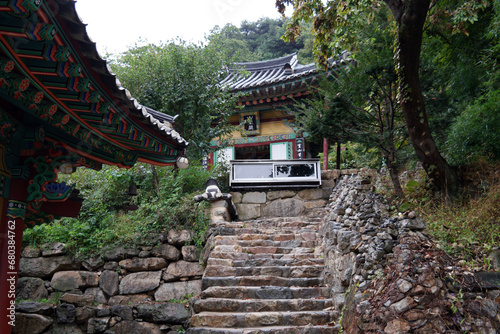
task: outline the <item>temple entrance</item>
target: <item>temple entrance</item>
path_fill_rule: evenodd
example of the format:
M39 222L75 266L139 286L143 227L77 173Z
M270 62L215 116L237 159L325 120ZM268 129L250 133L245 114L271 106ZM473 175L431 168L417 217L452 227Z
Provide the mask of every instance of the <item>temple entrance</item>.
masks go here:
M258 159L270 159L271 155L270 146L268 145L264 145L262 146L253 146L239 147L235 147L235 159L239 160Z

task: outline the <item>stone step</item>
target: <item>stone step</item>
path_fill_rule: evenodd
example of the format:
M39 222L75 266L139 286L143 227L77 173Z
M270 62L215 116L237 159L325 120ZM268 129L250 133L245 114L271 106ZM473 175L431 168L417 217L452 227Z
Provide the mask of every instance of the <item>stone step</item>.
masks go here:
M222 250L220 251L214 251L209 255L213 259L220 259L241 260L264 259L293 259L297 260L314 259L321 259L322 255L318 253L313 253L291 254L265 254L267 253L259 254L254 254L238 252L227 252Z
M246 240L226 239L218 240L216 239L214 243L215 246L220 245L238 245L244 247L258 247L262 246L271 247L309 247L307 248L315 247L321 244L321 240L300 240L296 239L280 241L266 240Z
M191 326L196 327L215 327L236 328L269 326L296 326L319 325L325 325L333 321L339 315L335 312L326 311L296 312L287 312L231 312L227 313L209 312L201 312L191 317Z
M333 326L329 325L315 326L309 325L307 326L274 326L255 328L247 327L249 328L209 328L207 327L191 328L187 330L186 334L335 334L340 333L340 325L335 325Z
M222 239L250 240L270 240L274 241L297 240L316 240L321 238L320 234L315 232L311 232L309 233L305 232L303 233L274 234L273 235L257 233L253 234L244 234L237 236L217 236L215 240Z
M214 266L209 265L205 268L204 277L217 277L240 276L257 276L261 275L266 276L273 276L285 278L307 278L318 277L322 274L324 267L323 265L290 266L262 266L258 267L254 266L242 267Z
M317 265L323 265L325 260L321 257L318 258L308 258L304 259L294 258L283 259L269 258L261 258L242 260L221 259L217 258L210 258L207 263L207 266L216 266L239 267L254 267L277 266L294 266Z
M287 287L304 287L323 286L323 279L318 277L310 278L287 278L271 276L259 276L255 277L251 276L242 276L234 277L203 277L202 282L202 290L203 290L209 287L218 286L264 286Z
M299 229L291 228L271 228L253 227L231 228L224 228L223 232L225 236L226 235L236 235L259 234L267 235L271 236L283 234L293 234L314 233L318 233L319 229L320 229L320 225L311 225L304 228Z
M194 313L207 312L258 312L281 311L319 311L324 310L332 306L332 301L323 297L319 297L323 299L279 299L249 300L227 299L219 298L197 299L192 303Z
M280 247L262 246L248 247L244 247L237 245L216 245L212 252L238 253L259 254L304 254L313 253L320 248L302 247Z
M263 286L259 287L247 286L232 287L224 286L212 286L203 290L200 296L202 299L211 298L240 299L311 299L323 297L328 299L329 295L329 287L277 287Z

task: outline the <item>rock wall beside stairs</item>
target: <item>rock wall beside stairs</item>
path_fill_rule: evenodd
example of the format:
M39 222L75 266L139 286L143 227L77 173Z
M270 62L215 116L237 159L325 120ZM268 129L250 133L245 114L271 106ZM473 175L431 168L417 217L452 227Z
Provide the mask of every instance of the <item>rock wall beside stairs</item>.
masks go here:
M13 333L26 334L51 333L175 333L183 328L190 318L190 311L187 305L170 301L183 299L187 296L198 295L201 291L201 279L204 269L199 263L200 251L198 247L189 245L192 239L192 232L185 230L150 236L146 242L155 246L115 247L104 250L101 256L78 261L73 257L66 254L65 245L60 243L44 244L40 248L28 247L24 248L20 262L17 296L16 315L16 325L13 329Z
M342 321L344 333L466 333L500 333L500 285L479 283L478 278L491 275L470 274L466 268L458 267L445 252L439 249L425 232L426 223L413 212L391 217L382 197L372 192L372 175L362 172L356 175L340 177L332 193L322 228L326 281L329 286L334 308L343 312Z

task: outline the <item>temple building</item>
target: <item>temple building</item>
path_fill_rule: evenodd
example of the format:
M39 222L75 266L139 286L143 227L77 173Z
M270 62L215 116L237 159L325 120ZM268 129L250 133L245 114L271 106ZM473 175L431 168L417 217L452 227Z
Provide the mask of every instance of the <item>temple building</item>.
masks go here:
M214 164L221 161L255 159L270 159L275 160L302 159L316 157L323 148L307 142L307 133L303 133L296 125L293 110L295 102L305 98L310 98L319 84L320 75L331 76L334 70L319 72L315 64L302 65L298 63L297 53L290 55L275 59L256 62L236 63L230 72L229 76L222 81L232 92L239 95L238 106L230 119L231 125L241 125L241 131L233 131L228 141L212 140L211 146L221 148L209 156L209 163ZM340 64L343 60L331 61L332 69Z
M104 164L127 168L139 161L159 165L187 164L185 153L188 143L172 128L175 118L140 105L120 83L96 50L75 10L75 3L71 0L0 0L0 215L1 219L0 238L0 333L8 334L15 323L14 308L17 274L23 231L27 226L49 221L55 216L77 216L82 202L74 188L56 181L58 173L71 173L78 167L98 169Z

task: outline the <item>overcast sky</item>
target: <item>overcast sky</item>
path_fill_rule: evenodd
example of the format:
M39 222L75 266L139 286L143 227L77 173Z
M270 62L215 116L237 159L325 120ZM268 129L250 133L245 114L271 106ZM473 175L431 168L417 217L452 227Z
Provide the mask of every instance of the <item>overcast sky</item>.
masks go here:
M280 18L280 16L275 7L275 0L152 0L78 0L76 4L77 12L84 23L88 24L87 32L91 39L96 42L98 51L102 54L123 52L141 39L147 39L148 42L157 43L180 37L185 40L195 42L203 41L205 36L216 25L223 26L227 23L232 23L238 27L242 20L255 21L262 17Z

